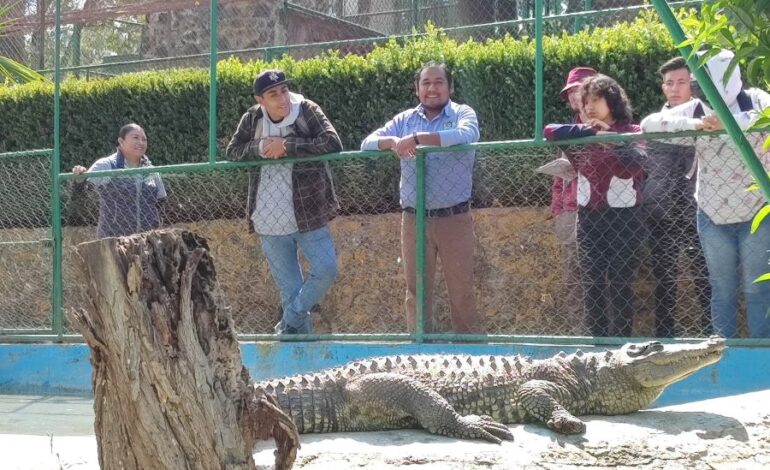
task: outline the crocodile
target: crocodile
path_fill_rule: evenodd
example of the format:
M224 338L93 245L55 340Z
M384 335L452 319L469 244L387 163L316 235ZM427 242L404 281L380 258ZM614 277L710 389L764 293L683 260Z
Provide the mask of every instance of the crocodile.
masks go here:
M650 405L666 387L719 360L725 348L724 339L713 337L695 344L663 344L659 342L629 343L616 350L601 352L576 352L539 360L520 356L424 355L406 355L371 358L316 373L263 381L253 384L258 390L275 398L282 410L290 416L300 433L371 431L421 427L432 433L463 439L481 439L497 443L514 439L506 423L542 422L555 431L567 434L584 433L587 426L576 416L629 414Z

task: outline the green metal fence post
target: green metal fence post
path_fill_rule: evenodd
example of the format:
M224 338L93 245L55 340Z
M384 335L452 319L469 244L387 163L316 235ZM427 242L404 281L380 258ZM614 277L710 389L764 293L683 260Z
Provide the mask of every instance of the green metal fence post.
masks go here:
M54 143L50 169L51 191L51 215L53 248L52 255L52 330L60 339L63 333L62 300L62 231L60 185L58 177L60 170L61 151L60 140L60 93L61 71L60 55L61 33L61 0L56 0L55 11L54 67Z
M576 33L580 31L583 27L586 21L584 16L577 16L575 20L574 32ZM583 11L589 11L593 9L592 0L584 0L583 5Z
M71 59L70 66L76 67L81 65L81 54L82 32L82 25L74 25L73 32L71 40ZM79 77L78 73L74 73L75 77Z
M534 137L535 141L542 141L543 137L543 70L544 66L543 49L543 0L535 0L535 101L535 128Z
M217 154L217 89L217 50L218 44L217 40L218 32L217 28L218 24L217 18L218 14L218 0L211 0L210 10L210 82L209 105L209 127L208 160L210 164L216 162Z
M420 15L419 11L420 5L420 0L412 0L412 27L413 31L419 31L420 29L419 19Z
M678 49L687 62L689 67L713 108L719 117L727 132L735 143L743 159L752 175L757 182L766 200L770 202L770 179L738 124L709 76L703 68L698 66L698 58L691 55L692 47L686 46ZM682 29L671 9L664 0L652 0L654 5L661 19L677 44L682 43L686 38Z
M418 152L415 157L416 171L415 232L415 239L416 247L415 251L416 269L416 310L415 314L416 320L415 339L418 343L423 342L423 338L425 331L425 278L426 273L425 268L425 234L426 216L425 205L426 207L425 195L426 157L424 152Z

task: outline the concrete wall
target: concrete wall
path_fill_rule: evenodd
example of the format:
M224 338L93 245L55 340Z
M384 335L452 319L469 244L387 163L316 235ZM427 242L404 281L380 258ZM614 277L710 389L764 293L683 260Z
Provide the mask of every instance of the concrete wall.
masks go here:
M397 354L461 353L478 354L521 354L539 358L549 357L561 351L574 352L576 347L488 344L339 343L317 342L313 343L241 343L243 362L255 380L317 371L367 357ZM88 347L82 344L60 345L50 344L22 345L0 344L0 394L14 393L47 395L64 393L87 395L91 393L91 371ZM770 348L730 347L721 361L668 388L654 406L663 406L756 391L770 388ZM595 349L589 346L581 348L585 351Z
M284 8L283 2L268 0L256 0L251 2L227 3L219 6L218 27L218 51L257 48L270 46L339 40L377 36L375 32L353 24L336 21L332 18L337 13L335 0L307 0L297 3L309 11L292 7ZM147 14L147 24L141 47L141 53L144 58L165 57L205 53L209 52L210 32L210 11L207 3L202 3L198 8ZM313 56L320 51L312 51Z

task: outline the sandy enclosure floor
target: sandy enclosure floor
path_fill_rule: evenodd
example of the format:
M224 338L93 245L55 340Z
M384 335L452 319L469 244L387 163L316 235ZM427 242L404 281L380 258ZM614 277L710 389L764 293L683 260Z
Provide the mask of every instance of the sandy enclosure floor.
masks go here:
M649 410L626 416L604 417L586 417L587 433L581 436L559 436L539 425L512 425L515 441L497 445L435 436L419 430L410 430L368 433L344 433L304 436L295 469L389 469L404 468L426 470L467 469L550 469L579 468L583 470L603 468L640 469L770 469L770 390L751 393ZM0 396L0 451L3 470L98 470L96 442L92 431L93 415L91 400L82 398L18 396ZM255 450L256 467L263 470L272 468L272 446L266 442Z

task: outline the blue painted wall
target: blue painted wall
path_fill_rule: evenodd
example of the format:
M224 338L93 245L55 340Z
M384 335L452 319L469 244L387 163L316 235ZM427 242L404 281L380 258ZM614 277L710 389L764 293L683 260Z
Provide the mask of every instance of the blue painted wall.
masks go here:
M366 357L396 354L464 353L473 354L520 354L539 358L548 357L562 350L568 353L574 351L575 347L531 345L478 344L350 343L320 342L306 343L241 343L243 361L255 380L316 371ZM56 344L36 344L32 345L0 344L0 393L51 394L72 394L87 395L91 393L91 370L88 347L81 344L60 345ZM721 361L668 388L654 405L661 406L743 393L770 388L770 348L730 347ZM595 349L587 346L584 350Z

